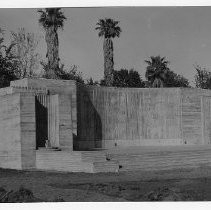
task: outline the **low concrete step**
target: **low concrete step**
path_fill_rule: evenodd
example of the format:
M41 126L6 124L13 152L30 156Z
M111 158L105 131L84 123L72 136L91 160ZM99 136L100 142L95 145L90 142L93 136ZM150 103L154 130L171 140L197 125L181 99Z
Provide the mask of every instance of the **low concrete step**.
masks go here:
M40 170L60 171L73 172L85 172L89 173L110 172L118 172L119 166L117 162L115 161L107 161L106 158L105 153L93 152L77 152L71 151L73 152L63 151L41 150L37 150L36 153L36 168Z
M106 156L105 152L101 151L82 151L80 152L81 156L81 160L84 162L105 162L106 160Z
M51 147L47 148L43 147L39 147L38 150L41 151L41 150L44 151L62 151L62 149L58 147Z
M93 162L93 173L108 172L112 172L114 173L119 172L119 165L117 161L107 161L101 162L97 161L99 162Z
M67 152L55 151L39 151L37 152L36 153L36 168L42 170L53 170L57 171L76 172L85 172L92 173L93 169L93 164L91 163L86 163L81 161L81 156L76 154L71 154Z
M129 156L131 155L123 156L121 155L109 156L109 159L112 160L128 163L137 163L135 162L141 163L146 162L150 164L151 163L168 160L169 161L178 161L183 160L181 161L186 161L194 159L199 160L202 158L206 158L207 160L211 160L211 153L207 154L203 154L205 153L201 154L197 154L179 155L172 155L166 156L168 155L150 156L139 156L141 155L134 156L136 155Z
M41 150L36 151L36 161L38 169L47 170L67 171L74 172L86 172L90 173L107 172L129 171L138 170L164 170L178 168L195 167L199 167L203 165L211 166L211 147L199 147L197 151L197 147L188 147L184 148L178 147L171 147L167 148L152 148L154 149L147 148L146 150L143 148L134 148L134 150L130 148L116 151L115 150L99 151L63 151Z
M157 148L154 150L143 151L143 149L139 150L136 150L136 152L128 150L128 151L123 150L122 153L119 149L116 153L116 151L108 151L107 155L111 161L118 161L120 167L119 171L145 170L162 170L178 168L193 167L199 167L203 165L211 166L211 148L200 148L198 151L196 147L191 147L191 148L183 150L181 148L178 150L171 148L171 150L167 151L164 150L162 151L157 150Z
M168 168L169 169L180 168L178 167L185 168L186 166L193 167L199 167L203 165L209 166L211 165L211 161L203 160L194 160L196 161L191 161L185 162L187 161L181 162L170 162L166 161L162 162L157 162L149 164L148 163L136 164L131 164L119 163L120 167L121 166L119 171L124 171L141 170L147 171L152 170L163 170Z

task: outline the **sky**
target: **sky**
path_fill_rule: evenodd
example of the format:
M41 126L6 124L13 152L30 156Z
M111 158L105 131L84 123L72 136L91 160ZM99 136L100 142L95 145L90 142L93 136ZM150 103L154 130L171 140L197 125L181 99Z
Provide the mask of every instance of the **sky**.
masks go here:
M181 74L193 82L195 71L193 66L197 64L211 70L211 7L102 7L100 8L62 8L67 19L64 24L64 29L58 31L59 39L60 51L59 51L61 62L67 66L77 65L79 70L85 79L91 77L98 81L103 78L103 38L98 38L98 33L95 29L97 21L101 18L112 18L119 21L119 25L122 30L120 37L113 40L114 44L114 67L117 71L122 68L133 69L137 70L144 79L146 68L145 60L152 56L160 55L170 61L169 68L178 74ZM6 41L9 40L10 31L17 31L19 27L24 27L26 31L36 33L40 40L38 51L44 60L46 52L45 32L38 23L39 14L37 14L36 9L10 9L0 8L0 27L4 29Z

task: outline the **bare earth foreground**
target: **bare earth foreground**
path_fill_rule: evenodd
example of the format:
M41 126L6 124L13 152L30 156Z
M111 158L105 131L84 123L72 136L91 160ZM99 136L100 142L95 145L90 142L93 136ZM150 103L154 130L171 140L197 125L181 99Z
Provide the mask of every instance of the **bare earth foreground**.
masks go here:
M8 191L17 191L21 186L32 191L33 194L37 201L45 202L59 200L63 200L68 202L75 201L97 202L100 201L160 201L211 201L211 167L207 167L203 167L190 169L182 169L145 172L141 171L129 172L92 174L80 173L64 173L35 171L21 171L0 169L0 187L2 187Z

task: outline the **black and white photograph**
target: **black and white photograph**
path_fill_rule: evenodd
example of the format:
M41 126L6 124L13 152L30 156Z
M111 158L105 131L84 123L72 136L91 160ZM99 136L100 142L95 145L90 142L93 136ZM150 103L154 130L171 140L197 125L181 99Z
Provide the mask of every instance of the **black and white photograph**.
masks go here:
M176 202L211 201L211 5L194 6L188 5L157 5L151 6L143 5L117 6L109 5L74 6L54 5L31 7L26 6L2 7L0 2L0 203L39 203L108 202L135 203Z

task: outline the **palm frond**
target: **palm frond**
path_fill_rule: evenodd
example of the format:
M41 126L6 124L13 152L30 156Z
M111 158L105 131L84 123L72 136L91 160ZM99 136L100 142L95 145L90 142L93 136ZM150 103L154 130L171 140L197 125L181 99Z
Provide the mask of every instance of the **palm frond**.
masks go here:
M51 26L53 26L57 28L63 28L64 20L66 20L66 18L61 10L61 8L48 8L44 9L40 9L36 11L41 14L40 15L39 22L45 29Z
M99 19L99 20L96 25L97 27L96 26L95 30L99 30L100 31L98 35L100 36L104 36L106 38L112 38L119 37L121 32L121 28L118 26L119 22L120 21L114 21L114 20L110 18L106 18L104 19Z
M157 86L155 87L162 86L166 78L166 76L169 70L168 66L169 62L170 61L167 61L165 57L157 56L152 56L151 55L150 60L145 60L145 64L146 62L148 66L147 67L145 75L146 79L150 82L152 86Z

